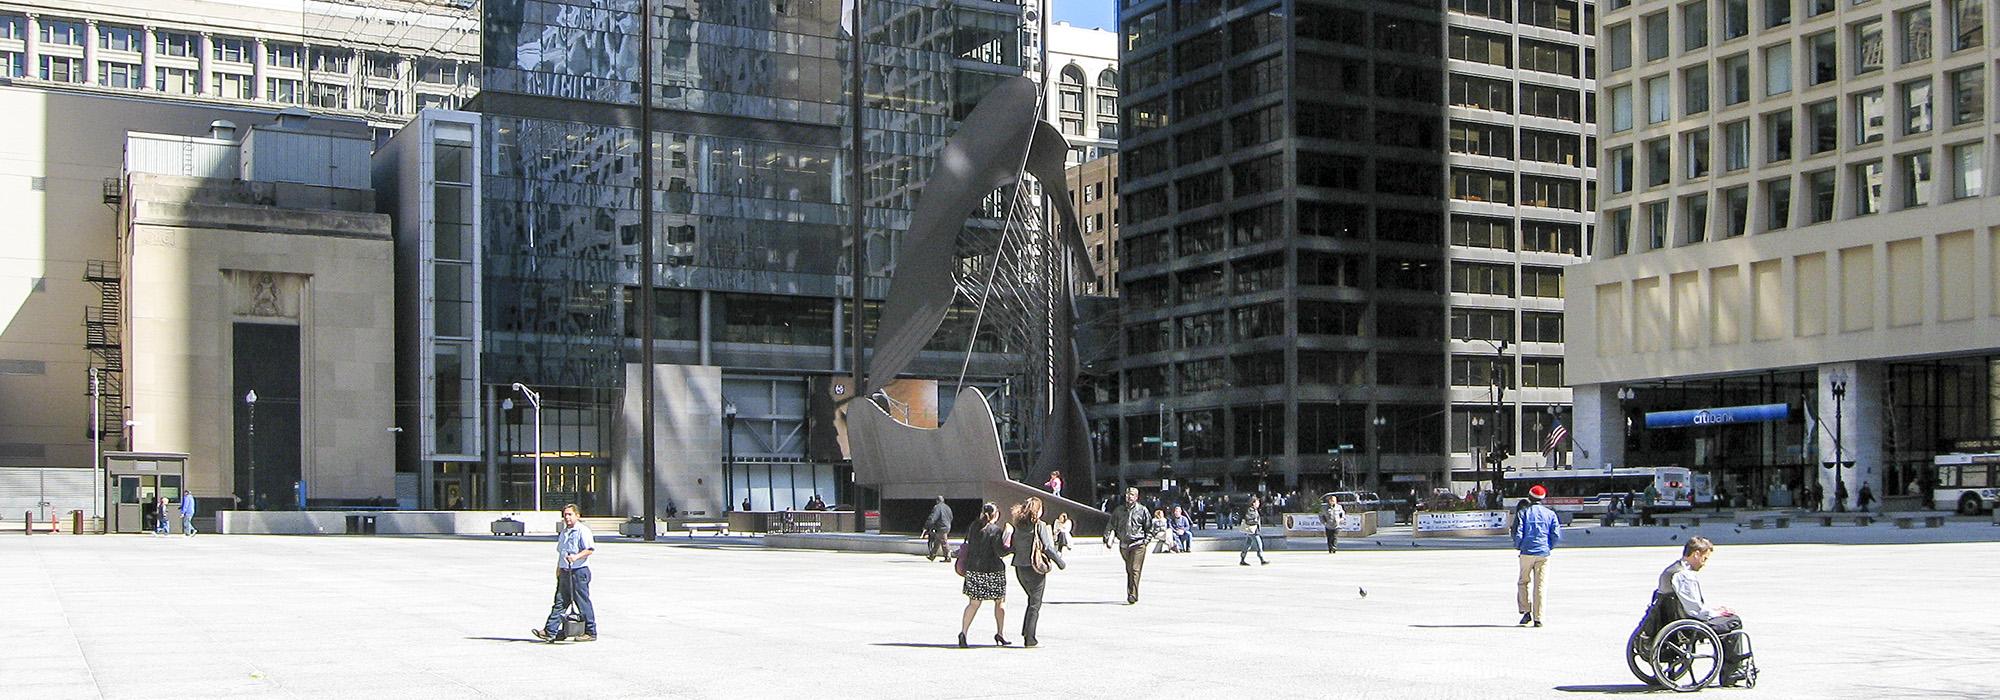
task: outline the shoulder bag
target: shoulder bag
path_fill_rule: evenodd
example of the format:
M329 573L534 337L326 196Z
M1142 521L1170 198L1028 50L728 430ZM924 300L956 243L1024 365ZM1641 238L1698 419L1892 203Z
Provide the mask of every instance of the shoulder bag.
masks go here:
M1033 536L1031 551L1031 568L1038 574L1047 574L1053 569L1053 563L1046 550L1043 538L1043 532L1038 528Z
M958 576L963 577L967 574L966 563L966 556L967 543L963 540L954 553L953 558L954 561L953 566L955 572Z

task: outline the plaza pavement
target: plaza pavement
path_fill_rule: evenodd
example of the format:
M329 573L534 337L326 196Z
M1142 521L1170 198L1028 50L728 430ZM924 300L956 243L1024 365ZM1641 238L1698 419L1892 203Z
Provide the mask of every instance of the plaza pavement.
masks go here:
M546 538L15 536L0 539L0 584L8 593L6 640L0 647L0 694L10 698L135 697L671 697L675 698L1250 697L1507 698L1644 694L1624 666L1620 651L1661 569L1678 554L1679 528L1571 529L1568 541L1602 544L1559 551L1551 562L1546 628L1513 627L1515 558L1507 551L1451 547L1449 542L1351 544L1340 554L1274 550L1269 566L1239 567L1234 552L1152 555L1140 605L1125 607L1118 559L1092 540L1071 554L1071 569L1051 575L1038 650L1018 647L1018 607L1008 611L1011 648L954 648L962 597L949 566L906 555L770 550L747 538L680 538L653 545L604 537L593 565L601 641L542 645L527 634L548 612L554 548ZM1707 530L1721 545L1704 576L1710 596L1746 615L1764 674L1759 688L1703 690L1703 698L2000 698L1993 594L2000 579L2000 527L1956 521L1942 530L1796 527L1782 531ZM974 624L972 639L990 646L990 611ZM1886 539L1930 542L1887 545L1808 542Z

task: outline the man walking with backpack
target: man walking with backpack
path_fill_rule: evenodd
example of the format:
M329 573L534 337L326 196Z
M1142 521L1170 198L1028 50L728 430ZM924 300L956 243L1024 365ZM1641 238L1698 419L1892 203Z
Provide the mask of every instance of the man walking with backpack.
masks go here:
M1514 535L1514 543L1519 553L1519 575L1517 581L1517 602L1521 616L1518 625L1541 627L1544 598L1545 566L1550 555L1561 539L1560 522L1556 514L1540 502L1548 493L1544 486L1537 484L1529 489L1529 505L1518 512Z
M532 631L537 638L552 643L564 638L563 622L569 607L574 604L583 618L584 633L572 639L579 642L596 641L597 626L589 590L591 575L587 560L594 552L594 541L590 529L579 521L578 505L568 504L562 510L563 528L556 542L558 552L557 573L557 588L551 612L544 627Z

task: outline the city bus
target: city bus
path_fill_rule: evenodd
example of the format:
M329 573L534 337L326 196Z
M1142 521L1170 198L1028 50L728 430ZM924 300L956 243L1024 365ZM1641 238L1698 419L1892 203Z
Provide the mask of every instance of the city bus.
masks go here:
M1992 509L2000 498L2000 453L1981 453L1977 454L1947 454L1934 457L1936 472L1933 493L1934 503L1939 508L1955 508L1960 514L1973 515Z
M1650 507L1656 512L1692 509L1693 503L1693 481L1690 471L1685 467L1668 466L1664 467L1635 467L1606 469L1516 470L1505 474L1503 493L1510 509L1516 501L1526 498L1530 487L1536 484L1544 486L1549 493L1543 504L1554 510L1590 516L1602 516L1614 495L1622 499L1628 492L1643 503L1647 488L1651 486L1656 494ZM1628 511L1636 512L1638 506L1629 506Z

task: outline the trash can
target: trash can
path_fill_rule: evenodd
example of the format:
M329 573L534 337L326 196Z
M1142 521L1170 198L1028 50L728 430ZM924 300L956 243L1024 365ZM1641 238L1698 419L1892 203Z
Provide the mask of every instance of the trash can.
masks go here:
M364 534L371 535L376 533L376 516L370 515L347 515L346 520L346 528L347 534Z
M79 509L70 511L72 523L71 534L82 534L83 530L83 511Z

